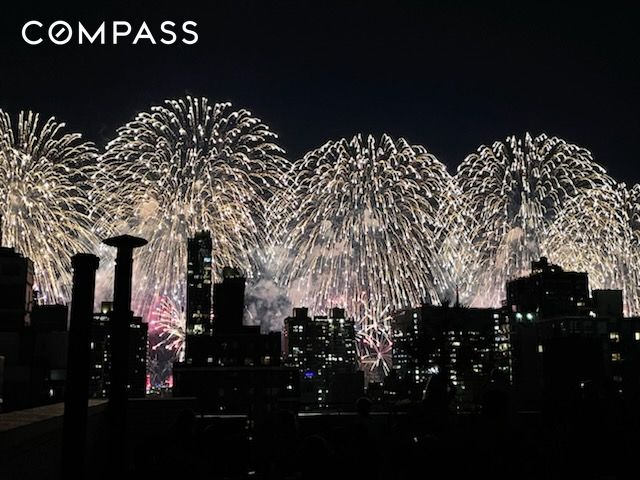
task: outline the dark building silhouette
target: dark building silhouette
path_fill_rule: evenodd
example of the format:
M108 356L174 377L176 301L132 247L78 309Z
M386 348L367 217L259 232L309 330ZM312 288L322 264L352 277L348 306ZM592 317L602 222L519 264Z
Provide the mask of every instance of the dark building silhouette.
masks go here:
M59 304L51 305L44 305L34 304L31 313L31 326L41 332L50 331L66 331L68 328L68 306Z
M186 301L187 307L186 326L187 334L192 335L203 334L211 330L212 300L212 240L209 232L200 232L188 240L187 255L187 282Z
M590 301L587 272L566 272L559 266L550 264L545 256L531 263L531 275L506 282L506 305L515 321L530 322L541 319L562 315L588 315Z
M624 307L622 290L614 290L594 289L592 292L592 310L595 314L596 317L602 318L621 319L624 315Z
M542 401L543 391L543 375L542 354L544 350L541 337L542 330L541 323L568 317L581 319L589 316L590 302L587 273L581 272L566 272L559 266L550 264L545 256L538 261L531 262L531 275L506 282L506 298L498 334L502 340L500 349L501 365L507 365L510 379L515 387L519 403L526 408L538 408ZM578 348L575 344L572 349Z
M283 332L285 364L300 370L301 390L301 402L309 407L325 407L335 405L353 405L356 399L363 395L364 385L363 372L357 370L354 320L346 317L344 309L332 308L328 316L316 316L311 319L306 308L295 308L292 316L285 319Z
M599 390L612 389L621 395L635 395L638 391L638 354L640 350L640 323L635 318L624 318L622 292L618 290L594 290L589 297L587 273L567 272L542 258L539 262L532 262L532 275L507 282L507 298L497 335L500 339L499 352L508 368L520 408L536 409L546 405L555 408L568 407L582 396L585 388Z
M38 406L61 401L63 397L66 370L67 326L67 307L60 305L35 305L33 292L34 280L34 266L32 261L16 252L13 248L0 247L0 410L7 411Z
M3 358L2 385L2 410L7 411L33 407L62 401L64 394L64 387L66 378L68 333L67 328L67 307L59 305L33 305L31 325L22 327L14 331L0 331L0 354Z
M213 287L214 296L213 313L214 318L213 329L209 330L204 334L186 334L185 364L204 366L209 365L226 367L239 366L276 366L280 364L281 344L280 334L275 332L261 335L260 326L243 326L245 284L246 280L236 269L225 267L222 272L222 282L215 283Z
M175 396L194 396L199 398L204 409L219 412L244 412L273 407L281 402L290 402L296 400L298 395L298 370L280 366L281 348L281 335L278 331L262 334L259 326L243 326L245 279L236 269L225 267L222 272L222 281L213 285L213 328L203 333L186 335L185 362L175 362L173 372L174 384L173 391Z
M30 318L33 302L34 266L32 261L16 252L13 248L4 247L0 246L0 331L15 331L30 324Z
M244 306L245 284L246 280L242 274L236 269L229 267L224 267L222 273L222 282L214 284L213 293L214 298L213 305L213 319L214 331L219 334L238 332L242 330L243 326Z
M392 360L392 371L385 384L385 389L388 394L399 399L406 398L417 400L422 399L435 375L440 374L450 382L451 387L455 392L453 405L459 411L475 411L479 409L484 388L488 382L496 366L495 345L495 333L499 320L499 310L463 307L456 303L453 307L449 305L435 306L426 304L418 308L399 311L392 316L391 323L393 347Z
M92 323L90 348L91 352L90 371L90 397L95 398L108 398L110 392L111 378L111 315L113 311L113 302L102 302L100 312L94 313ZM134 317L130 321L129 330L128 353L128 376L127 389L129 397L144 397L146 392L146 373L148 342L148 324L142 321L141 317Z
M38 403L54 403L60 401L64 398L65 383L67 378L67 348L69 339L68 326L68 307L61 305L34 305L31 326L25 332L25 336L33 338L33 351L31 363L33 379L41 378L40 394Z

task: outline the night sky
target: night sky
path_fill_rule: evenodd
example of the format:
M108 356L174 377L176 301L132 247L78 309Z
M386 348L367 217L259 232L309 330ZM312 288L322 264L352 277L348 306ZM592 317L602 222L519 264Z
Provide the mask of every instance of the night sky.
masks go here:
M573 8L536 3L531 6L500 4L479 8L453 2L403 2L237 1L229 2L149 2L106 7L107 2L88 2L81 7L28 2L2 2L0 17L0 107L12 113L28 108L56 117L102 146L135 113L172 96L200 95L249 109L277 131L292 160L330 139L361 133L389 133L427 147L452 169L481 144L526 131L556 135L589 148L616 179L630 183L640 182L638 147L640 93L638 13L604 3L602 8L581 6ZM61 20L97 27L101 21L128 20L136 27L144 20L158 33L161 20L197 21L200 41L194 46L132 46L128 40L121 45L26 46L19 33L26 19L46 22Z

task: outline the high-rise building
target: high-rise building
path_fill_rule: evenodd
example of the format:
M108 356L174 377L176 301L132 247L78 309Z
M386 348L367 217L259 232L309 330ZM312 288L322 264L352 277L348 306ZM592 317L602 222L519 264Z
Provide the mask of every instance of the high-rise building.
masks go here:
M113 302L102 302L100 312L94 314L91 331L90 396L94 398L107 398L110 390L111 353L111 315L113 308ZM133 317L130 323L128 345L129 352L128 367L128 391L130 397L144 397L146 392L146 376L148 337L148 324L142 321L142 317Z
M546 257L541 257L539 261L533 261L531 265L531 275L515 279L506 283L506 305L512 318L519 322L529 322L561 315L587 315L590 309L589 303L590 299L587 272L567 272L557 265L550 264Z
M356 398L362 395L364 384L363 374L356 369L355 329L353 319L346 317L344 309L332 308L327 316L316 316L311 319L306 308L295 308L292 316L285 319L283 332L284 342L285 364L300 369L301 379L301 401L309 406L327 406L341 404L351 405Z
M585 388L600 390L614 388L620 394L637 394L640 390L637 372L640 371L640 332L639 319L623 318L623 299L621 290L594 290L589 297L587 273L581 272L568 272L542 258L539 262L532 262L532 274L507 283L507 297L498 332L504 341L499 352L507 359L510 376L520 408L538 408L544 405L556 407L569 405L580 397Z
M213 289L213 326L203 334L186 334L185 364L205 366L210 365L231 367L238 366L280 365L281 341L280 334L274 332L261 335L260 326L243 325L245 284L246 280L236 269L225 267L222 272L222 281L214 284Z
M0 409L7 410L18 408L24 408L37 405L34 401L34 389L32 385L33 343L33 336L27 331L31 321L31 314L33 303L34 266L31 260L21 255L12 248L2 247L0 242L0 357L2 361L2 387L0 391ZM2 228L0 216L0 237Z
M456 304L439 306L425 305L419 308L403 310L395 313L391 321L391 335L393 343L392 358L392 371L385 388L391 395L418 400L424 396L433 375L442 373L448 380L455 393L453 406L460 411L473 411L479 408L484 387L489 381L496 366L495 349L495 338L499 317L499 311L494 309L468 308Z
M193 335L203 334L211 329L212 301L212 240L209 232L200 232L188 240L187 288L186 299L187 308L186 325L187 334Z
M298 381L297 370L280 366L281 348L281 336L280 332L261 333L260 326L243 325L245 278L235 269L226 266L222 272L222 281L213 286L213 320L211 329L205 330L204 334L186 334L185 360L174 364L173 376L174 380L173 393L178 396L193 396L199 398L206 410L220 412L245 412L276 405L283 401L291 401L298 397Z
M0 331L0 356L4 358L4 365L6 377L4 384L4 391L0 391L0 409L10 410L33 407L61 401L64 396L64 387L66 378L68 333L67 328L67 307L62 305L33 305L30 325L21 327L14 331Z
M312 352L307 340L308 330L311 323L311 319L308 314L308 308L293 308L293 316L288 317L284 320L283 339L283 351L285 363L290 366L298 368L302 371L311 361Z

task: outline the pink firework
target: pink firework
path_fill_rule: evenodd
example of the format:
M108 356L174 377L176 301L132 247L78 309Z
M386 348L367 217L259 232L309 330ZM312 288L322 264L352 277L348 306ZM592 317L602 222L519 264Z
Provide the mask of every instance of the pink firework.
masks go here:
M376 371L381 372L385 376L389 374L392 363L392 348L393 344L388 329L381 325L373 325L358 332L358 339L357 343L358 355L361 365L365 371L373 372Z
M160 295L155 298L153 303L152 312L150 316L150 330L156 338L155 344L151 347L154 351L160 348L172 351L178 359L182 359L184 354L185 338L185 329L184 320L174 303L168 296Z

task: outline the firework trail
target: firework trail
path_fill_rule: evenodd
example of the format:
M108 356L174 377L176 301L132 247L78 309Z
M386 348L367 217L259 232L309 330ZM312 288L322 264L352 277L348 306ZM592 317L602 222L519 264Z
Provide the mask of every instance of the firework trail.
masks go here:
M229 103L210 105L206 98L189 98L165 101L164 105L152 107L150 111L137 114L134 120L121 127L100 158L101 176L98 188L99 196L112 213L100 222L101 231L132 232L150 241L136 256L134 304L139 312L148 317L154 300L159 296L169 297L179 311L184 311L187 256L187 239L198 231L208 230L212 235L214 272L219 272L223 266L230 265L241 269L249 278L257 274L262 249L269 243L266 227L267 202L281 186L281 177L288 167L281 148L275 143L277 136L247 110L234 110Z
M622 283L619 265L625 262L624 250L629 238L629 228L623 212L622 196L619 187L593 159L589 151L554 137L543 135L534 138L526 134L524 140L511 136L504 142L496 142L491 146L482 146L459 166L456 178L461 194L461 205L468 210L465 226L469 249L461 256L469 267L468 277L474 278L475 289L466 292L468 298L478 306L498 305L503 296L504 285L507 280L529 274L531 261L543 255L567 269L589 272L594 287L611 288Z
M360 327L356 334L356 346L359 363L364 372L368 381L382 381L384 377L390 373L392 365L392 352L393 342L391 336L391 327L390 329L391 315L386 308L379 316L379 318L372 318L370 314L374 312L365 313L364 317L360 322ZM363 305L361 310L367 311L366 305ZM364 300L365 299L361 299L361 304Z
M276 224L274 231L285 233L274 261L277 266L277 280L288 287L293 303L306 305L316 312L326 311L333 306L342 306L355 318L361 331L368 332L371 327L386 326L384 311L418 304L425 299L437 301L449 287L446 277L448 259L441 258L442 216L449 206L453 183L444 166L422 147L409 145L404 139L394 140L385 134L378 142L372 136L332 141L309 153L293 165L290 174L290 187L284 196L276 198L272 209Z
M70 299L71 283L71 256L77 253L92 252L97 242L92 230L90 191L97 153L92 143L82 142L80 133L65 133L65 125L51 118L43 123L37 113L20 111L15 127L7 113L0 110L0 212L3 218L2 233L4 244L14 247L34 262L35 274L35 287L39 293L39 300L48 303L65 302Z

